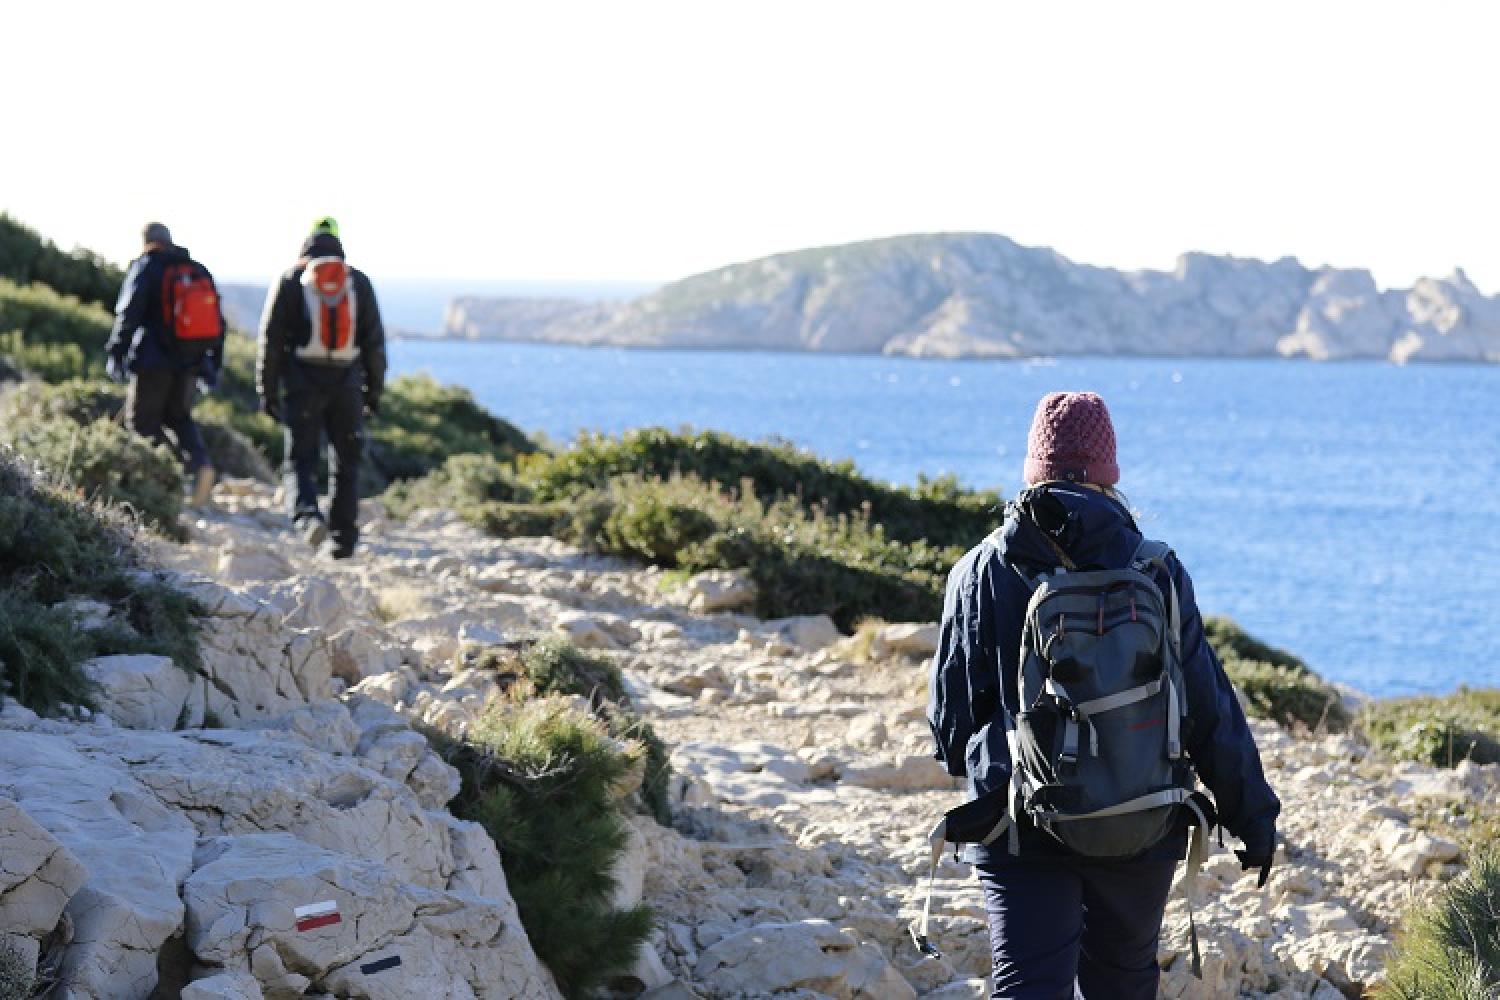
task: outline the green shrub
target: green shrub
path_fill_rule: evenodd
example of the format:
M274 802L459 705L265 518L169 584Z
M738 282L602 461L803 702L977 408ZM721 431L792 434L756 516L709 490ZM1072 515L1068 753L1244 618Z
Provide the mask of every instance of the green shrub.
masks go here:
M459 511L464 518L490 536L498 538L547 536L560 533L569 518L568 511L559 505L496 502L472 505Z
M783 441L753 443L718 431L675 433L658 427L628 431L618 437L585 434L567 451L522 462L523 475L533 484L538 501L560 500L605 487L613 478L628 475L650 478L687 477L771 499L794 498L805 508L833 514L861 515L882 526L887 537L899 541L924 540L934 545L968 547L983 538L999 521L999 494L961 489L955 477L921 478L915 487L896 487L874 481L860 474L851 461L829 462Z
M1387 963L1387 978L1377 995L1396 1000L1489 1000L1500 994L1500 857L1492 848L1471 857L1469 870L1451 881L1436 899L1414 911L1406 920L1406 928Z
M0 278L0 331L20 330L24 336L24 345L28 350L50 346L73 346L82 352L87 376L102 376L104 372L104 347L112 322L112 315L100 306L84 303L42 284L22 285Z
M12 453L0 452L0 660L7 695L44 714L63 704L90 704L92 688L80 668L83 661L93 656L115 653L153 653L169 656L187 671L200 668L195 607L186 596L163 582L140 571L133 539L134 523L120 509L103 506L34 476ZM88 632L79 631L60 602L77 597L98 599L111 607L113 626Z
M122 270L93 252L81 249L66 252L5 213L0 213L0 276L21 284L41 282L59 291L85 301L113 307L123 279Z
M1396 758L1420 762L1439 767L1451 767L1468 758L1482 764L1500 762L1500 689L1461 689L1446 696L1419 696L1371 701L1362 708L1358 720L1360 728L1374 746Z
M1 381L28 376L52 382L85 377L89 370L89 364L82 348L75 344L44 344L30 345L21 331L17 330L0 334L0 359L4 359L11 370Z
M711 522L713 533L673 551L671 565L690 571L744 568L758 585L757 613L765 618L824 613L847 630L863 617L877 616L896 621L934 620L940 613L946 570L962 554L958 548L938 549L923 542L899 543L886 539L883 529L863 514L830 516L817 507L809 511L793 498L762 500L749 491L734 493L689 477L676 476L664 481L619 476L604 489L576 498L565 534L582 545L604 553L640 558L648 546L637 544L637 536L623 528L617 511L646 511L645 523L656 523L654 511L694 510L690 531L699 536Z
M1288 669L1297 673L1311 673L1305 662L1289 652L1266 644L1246 633L1238 624L1227 618L1208 616L1203 619L1205 637L1221 659L1234 659L1254 661Z
M640 799L644 810L665 826L671 823L669 792L671 772L668 751L649 723L630 709L620 669L608 658L582 650L562 638L549 637L525 641L516 647L494 647L481 656L476 665L497 671L508 679L507 688L525 695L558 696L580 696L588 699L592 711L604 722L610 735L618 739L636 741L644 747L645 767ZM511 687L522 680L524 687Z
M0 933L0 1000L29 1000L35 988L36 977L35 970L25 959L21 951L7 934ZM0 214L0 221L4 221L4 216Z
M10 446L21 456L36 462L86 495L128 507L153 526L168 534L176 534L183 500L182 468L167 447L150 443L111 419L101 418L85 425L66 419L43 419L7 416L0 421L0 441Z
M503 462L535 451L535 445L516 427L484 410L466 389L440 385L428 376L404 376L393 381L385 390L379 415L369 426L370 491L379 493L394 481L419 477L442 465L449 456L465 453L486 455Z
M93 705L95 689L81 665L93 654L93 647L86 634L78 630L71 613L60 607L50 607L38 601L29 587L0 588L0 662L4 668L5 695L40 713L53 712L63 705Z
M620 754L602 724L545 700L501 705L477 722L463 743L439 739L439 745L463 776L462 790L450 807L458 817L481 823L498 846L509 884L531 943L568 998L590 997L599 985L630 968L652 925L653 914L644 904L624 910L613 910L610 899L616 884L612 871L628 842L628 831L613 791L636 764L629 756Z
M392 516L404 519L417 509L428 508L453 509L472 522L478 518L468 509L493 503L514 501L523 495L523 489L516 481L512 468L490 455L465 453L448 457L440 466L418 479L404 480L393 483L382 496L382 501Z
M1308 671L1301 671L1260 661L1229 658L1222 662L1230 681L1245 695L1248 714L1274 721L1285 726L1301 725L1314 730L1321 728L1340 731L1348 727L1350 719L1339 692Z
M584 696L596 704L602 699L622 703L626 697L621 673L616 665L604 657L584 651L564 639L549 637L524 645L520 658L525 674L534 684L539 693Z
M669 568L677 567L684 551L707 540L716 533L718 526L710 515L689 504L670 501L660 490L621 490L618 501L610 505L602 523L590 530L595 547L622 555L633 556Z

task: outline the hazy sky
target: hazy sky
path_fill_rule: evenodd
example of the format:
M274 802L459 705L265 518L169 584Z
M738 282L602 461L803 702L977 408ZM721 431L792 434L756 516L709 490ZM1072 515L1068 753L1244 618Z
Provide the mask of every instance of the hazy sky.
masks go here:
M1368 267L1387 285L1463 266L1486 291L1500 290L1500 179L1495 100L1500 93L1500 6L1480 3L1153 3L731 2L308 3L9 4L3 16L0 206L66 245L82 243L121 261L135 255L141 223L157 217L222 277L263 277L286 267L312 217L338 216L351 259L379 277L620 280L666 279L777 251L912 231L991 230L1098 265L1169 268L1184 249Z

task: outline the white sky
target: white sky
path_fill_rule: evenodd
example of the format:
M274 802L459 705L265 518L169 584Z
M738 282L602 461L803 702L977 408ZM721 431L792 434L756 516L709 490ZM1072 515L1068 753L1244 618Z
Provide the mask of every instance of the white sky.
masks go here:
M1433 2L1164 3L718 2L333 3L48 3L9 4L0 18L0 206L67 246L78 242L122 261L134 255L141 223L157 217L221 277L262 278L285 268L313 217L338 216L351 259L379 277L538 280L662 280L781 250L914 231L991 230L1098 265L1166 268L1186 249L1371 268L1385 285L1463 267L1486 291L1500 289L1500 194L1495 101L1500 95L1500 4Z

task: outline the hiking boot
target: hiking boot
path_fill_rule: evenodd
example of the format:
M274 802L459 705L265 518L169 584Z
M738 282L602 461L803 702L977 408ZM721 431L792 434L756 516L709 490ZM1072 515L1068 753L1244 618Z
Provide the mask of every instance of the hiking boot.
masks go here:
M330 554L333 559L338 560L342 560L351 558L355 551L353 546L336 546L331 549Z
M300 520L300 529L303 537L309 546L315 550L319 549L328 537L328 529L321 517L314 515L308 515Z
M194 476L193 486L191 496L191 506L195 508L204 508L210 504L212 497L212 491L216 481L216 471L212 466L204 465L197 470Z

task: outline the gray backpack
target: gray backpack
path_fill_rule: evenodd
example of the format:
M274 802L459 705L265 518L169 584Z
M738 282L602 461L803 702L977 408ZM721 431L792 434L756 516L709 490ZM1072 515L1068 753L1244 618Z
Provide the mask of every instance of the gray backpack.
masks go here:
M991 844L1006 834L1011 854L1020 853L1016 822L1020 812L1078 854L1099 858L1130 858L1154 844L1174 828L1181 808L1189 809L1195 830L1188 858L1190 905L1215 818L1212 804L1195 789L1195 776L1181 744L1187 706L1181 671L1180 612L1175 584L1164 597L1153 576L1157 569L1170 580L1167 545L1143 539L1124 569L1079 571L1061 547L1056 550L1061 566L1025 580L1032 589L1022 633L1017 681L1019 712L1001 711L1012 768L1010 784L948 812L932 831L927 897L920 917L909 929L922 953L938 955L928 938L933 881L944 844ZM1194 974L1201 968L1196 929L1189 911Z
M1033 823L1079 854L1099 858L1123 858L1137 854L1165 836L1179 819L1178 806L1192 807L1195 780L1181 743L1186 704L1180 665L1180 613L1174 585L1165 599L1153 576L1158 568L1166 575L1167 545L1143 539L1125 569L1078 571L1059 549L1064 566L1027 580L1033 589L1022 632L1018 677L1019 713L1005 720L1012 766L1011 819L1023 808Z

